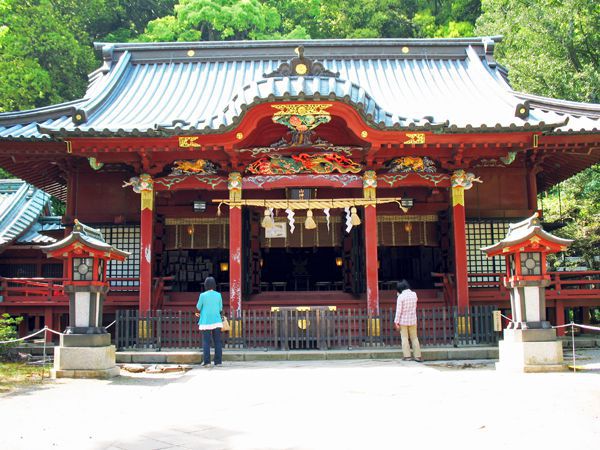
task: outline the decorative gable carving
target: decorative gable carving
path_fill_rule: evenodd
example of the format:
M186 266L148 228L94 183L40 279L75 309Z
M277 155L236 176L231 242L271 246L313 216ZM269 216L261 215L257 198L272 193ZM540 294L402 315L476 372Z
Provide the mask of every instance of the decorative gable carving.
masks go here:
M317 61L314 61L304 56L304 46L300 46L295 49L296 57L287 62L282 63L276 70L268 74L263 74L264 77L279 77L302 76L336 77L339 77L339 73L335 73L325 68L323 64Z

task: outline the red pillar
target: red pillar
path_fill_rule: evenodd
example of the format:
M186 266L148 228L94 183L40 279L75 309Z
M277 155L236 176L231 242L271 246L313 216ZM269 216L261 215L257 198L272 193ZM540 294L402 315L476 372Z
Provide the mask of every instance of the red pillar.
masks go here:
M230 276L230 310L233 317L238 317L241 311L242 289L242 267L241 263L242 257L242 215L241 207L230 207L229 220L230 250L229 262Z
M452 210L454 251L455 271L455 278L457 301L457 305L461 308L465 308L469 306L468 280L467 271L466 225L465 224L464 188L461 186L452 187Z
M369 315L377 315L379 311L378 273L377 234L377 228L376 205L369 205L364 208L365 213L364 224L365 238L366 268L367 306Z
M234 318L241 317L242 295L242 212L240 204L236 205L230 203L229 214L229 243L230 255L229 259L230 295L230 315ZM230 201L233 202L241 200L241 188L242 182L241 175L237 172L232 172L229 176L228 186L230 197Z
M140 177L141 209L140 230L140 280L139 303L139 309L140 313L146 312L152 309L152 277L153 255L154 223L154 191L152 181L149 175L143 174Z

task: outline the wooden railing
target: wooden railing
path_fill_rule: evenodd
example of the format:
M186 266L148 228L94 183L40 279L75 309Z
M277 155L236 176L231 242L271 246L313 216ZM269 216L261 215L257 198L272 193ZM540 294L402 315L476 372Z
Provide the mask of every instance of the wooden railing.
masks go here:
M549 272L551 279L550 285L547 287L546 292L547 297L554 298L558 297L571 298L591 296L600 298L600 271L561 271L559 272ZM503 296L507 296L507 290L502 282L502 278L506 275L503 273L472 273L468 275L469 277L469 288L494 290Z
M64 291L63 283L68 279L64 278L14 278L0 277L0 291L1 301L5 303L13 303L24 304L44 302L62 304L69 300ZM111 292L116 294L135 295L139 290L139 278L114 278L107 278L111 286Z
M63 283L65 278L12 278L0 277L0 293L3 302L10 302L27 303L43 301L66 301L67 297L64 293Z
M331 310L326 307L298 310L294 308L276 311L266 310L244 310L239 318L231 321L232 331L224 335L224 346L230 348L247 348L293 350L303 350L341 348L355 348L367 346L400 346L400 336L393 326L395 310L391 308L382 309L378 316L369 316L366 309L358 308ZM140 314L139 310L120 310L116 312L115 342L118 349L151 349L202 348L202 333L198 330L197 319L191 311L180 311L158 310ZM493 330L492 312L496 306L484 305L461 310L455 307L419 308L417 312L419 338L423 346L448 346L494 344L498 341L498 333Z
M450 307L454 302L454 285L453 274L447 273L437 273L431 272L432 278L437 279L434 283L434 287L442 288L443 297L445 306Z
M153 289L152 296L154 304L156 309L162 309L164 304L165 296L165 292L169 292L172 291L172 287L171 283L175 278L173 275L168 277L155 277L153 280Z

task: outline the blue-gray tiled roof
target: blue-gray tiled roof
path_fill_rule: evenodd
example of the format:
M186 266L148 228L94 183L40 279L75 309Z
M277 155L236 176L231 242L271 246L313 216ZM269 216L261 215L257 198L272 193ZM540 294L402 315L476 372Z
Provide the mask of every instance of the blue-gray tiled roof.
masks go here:
M52 243L57 240L39 233L43 230L55 229L55 225L46 226L38 221L50 199L50 195L20 180L0 180L0 250L14 242L40 244Z
M600 106L570 102L570 110L560 109L554 100L537 97L533 100L511 90L506 80L506 72L493 60L493 48L497 38L415 40L407 39L162 43L144 44L96 44L103 51L104 65L90 76L90 85L84 99L27 112L0 114L0 139L44 139L74 135L110 136L115 135L154 135L217 132L233 128L248 107L258 103L277 100L327 99L344 101L356 107L371 125L382 128L437 129L447 132L534 129L558 132L598 131ZM339 73L338 77L316 76L294 76L264 77L294 56L293 49L299 45L304 45L306 57L320 62L328 70ZM517 106L526 103L532 106L524 120L515 115Z

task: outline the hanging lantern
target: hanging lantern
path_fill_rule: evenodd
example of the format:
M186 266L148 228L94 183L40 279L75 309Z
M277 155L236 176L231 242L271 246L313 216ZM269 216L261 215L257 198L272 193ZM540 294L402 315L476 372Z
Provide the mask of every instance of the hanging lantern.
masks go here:
M404 228L407 233L411 233L413 229L413 226L411 222L406 222L404 226Z
M351 210L351 222L353 226L357 226L361 224L361 221L358 215L357 216L357 211L356 207L352 207Z
M343 263L343 261L342 257L336 257L335 259L335 263L337 267L342 267Z
M308 210L307 213L307 215L305 223L305 228L308 229L313 229L317 228L317 226L313 217L313 213L312 210Z
M194 225L189 225L187 228L187 232L190 236L194 234Z
M274 225L274 221L273 219L271 210L267 207L264 212L264 216L261 224L263 228L267 229L273 227Z

